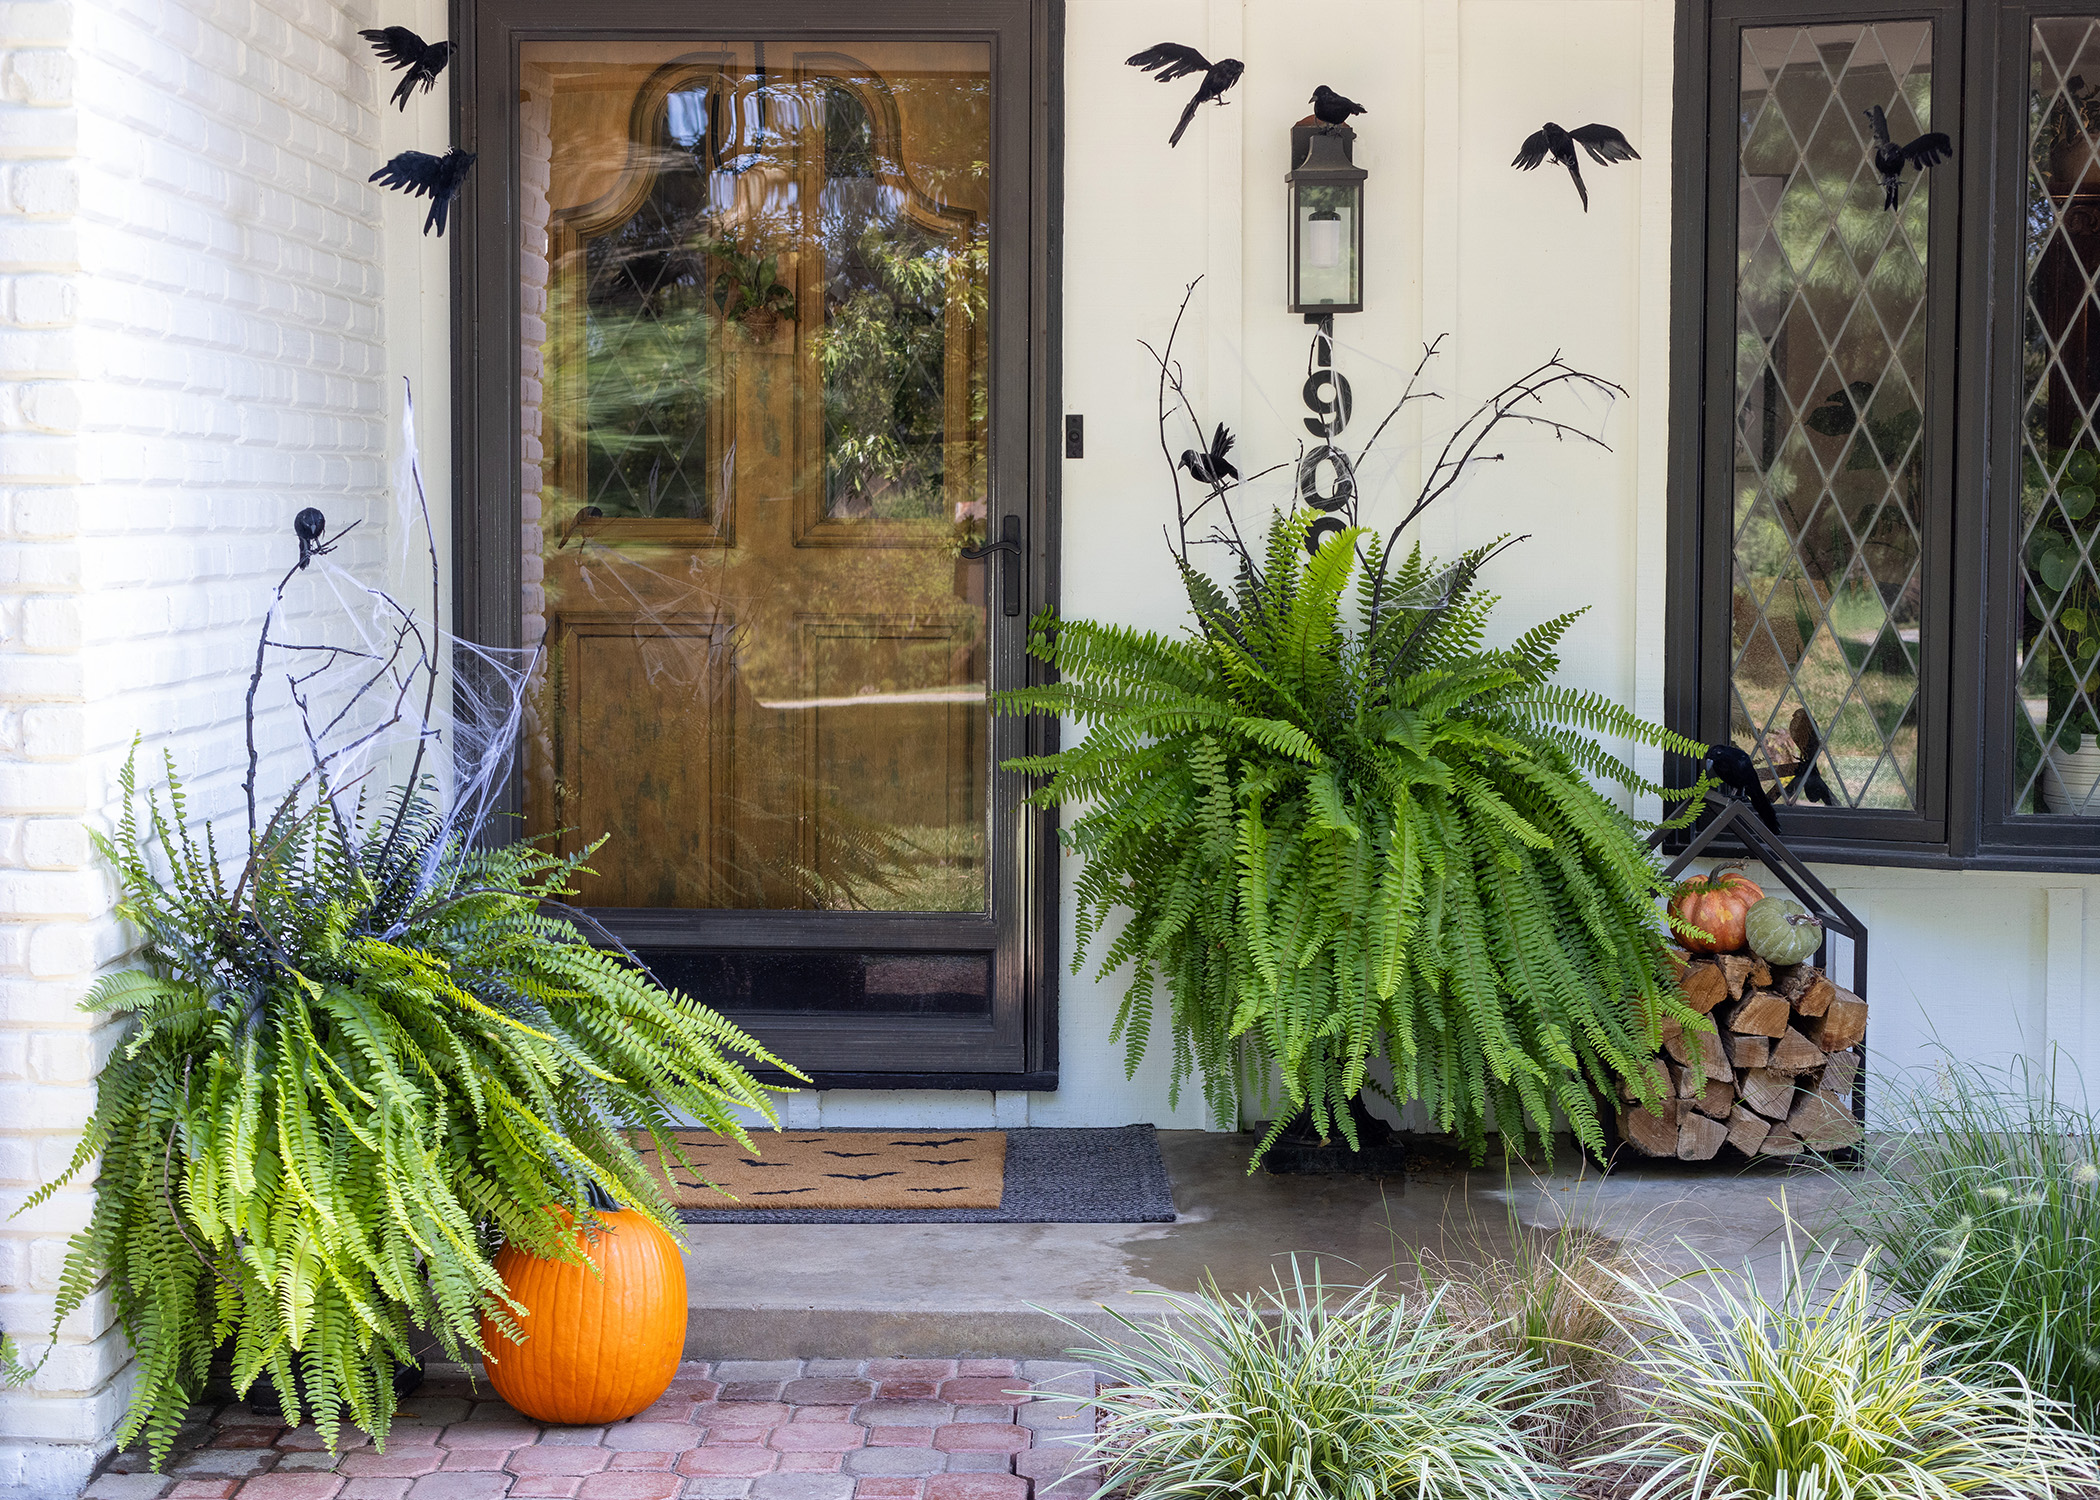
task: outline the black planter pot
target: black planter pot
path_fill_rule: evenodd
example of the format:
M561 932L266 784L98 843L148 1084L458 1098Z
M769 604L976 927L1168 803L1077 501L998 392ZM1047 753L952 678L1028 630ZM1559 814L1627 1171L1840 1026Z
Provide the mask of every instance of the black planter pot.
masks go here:
M1301 1113L1283 1132L1262 1159L1263 1171L1275 1175L1349 1175L1403 1178L1411 1150L1399 1133L1370 1114L1360 1099L1351 1101L1350 1110L1360 1149L1351 1150L1346 1139L1339 1134L1323 1141L1313 1130L1309 1114ZM1265 1136L1268 1128L1265 1124L1260 1129Z
M283 1407L273 1381L265 1372L250 1388L246 1403L250 1410L260 1415L283 1415ZM397 1400L404 1399L415 1392L423 1384L424 1372L420 1364L404 1364L397 1361L393 1385Z

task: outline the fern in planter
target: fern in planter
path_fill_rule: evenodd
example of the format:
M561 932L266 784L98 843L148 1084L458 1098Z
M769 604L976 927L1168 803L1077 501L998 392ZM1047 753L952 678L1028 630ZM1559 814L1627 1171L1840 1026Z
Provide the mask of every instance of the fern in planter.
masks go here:
M1222 484L1204 497L1222 519L1211 534L1238 564L1234 587L1224 590L1190 560L1186 506L1177 556L1195 627L1177 638L1085 621L1038 621L1029 649L1059 680L1001 696L1003 711L1053 714L1085 725L1081 743L1013 766L1045 777L1038 804L1084 804L1064 838L1087 862L1077 890L1080 957L1125 912L1128 916L1100 953L1101 972L1134 965L1117 1024L1132 1072L1152 1040L1157 981L1167 988L1175 1089L1194 1076L1217 1118L1237 1119L1243 1094L1279 1083L1288 1102L1255 1157L1302 1111L1320 1136L1357 1140L1349 1106L1366 1088L1372 1058L1389 1060L1397 1097L1421 1102L1478 1157L1490 1127L1547 1138L1558 1109L1590 1150L1604 1149L1594 1098L1626 1085L1646 1096L1663 1016L1697 1027L1671 980L1657 899L1665 886L1633 823L1591 785L1593 775L1666 799L1702 795L1652 786L1591 738L1602 733L1699 758L1704 749L1603 699L1552 685L1556 646L1576 615L1546 621L1503 649L1483 645L1493 600L1475 585L1494 548L1475 549L1446 569L1391 550L1402 528L1448 484L1442 462L1406 520L1385 540L1356 525L1320 537L1311 511L1275 519L1259 553L1241 540ZM1476 412L1467 443L1559 380L1592 381L1553 362ZM1161 356L1162 386L1185 404L1169 354Z
M137 1027L101 1072L96 1112L66 1173L30 1200L32 1205L100 1160L95 1213L70 1249L56 1315L62 1321L107 1277L117 1317L137 1357L135 1395L119 1443L143 1436L158 1466L222 1350L239 1393L267 1376L290 1423L312 1420L332 1447L345 1419L384 1442L393 1413L395 1362L411 1360L411 1333L426 1329L454 1361L480 1351L483 1313L508 1334L519 1331L493 1253L505 1241L570 1261L592 1183L669 1226L674 1216L627 1134L647 1130L666 1163L688 1163L668 1133L681 1115L748 1144L736 1107L771 1116L770 1102L742 1060L780 1065L716 1013L657 986L629 955L592 944L560 897L585 855L557 859L529 843L485 848L465 766L443 800L421 772L438 680L439 637L378 589L365 590L394 611L392 642L376 652L299 644L273 633L290 579L334 546L318 510L299 516L300 560L280 584L258 647L249 700L249 854L232 874L209 832L194 832L171 762L169 798L145 797L143 827L131 761L115 837L96 840L121 880L120 912L142 933L145 966L104 978L83 1007L133 1012ZM284 655L313 763L262 823L256 820L255 700L267 663ZM344 796L347 771L403 714L411 686L423 692L424 716L407 729L416 752L403 786L367 804ZM356 673L345 717L316 710L314 651ZM477 663L462 654L449 680L464 694ZM366 587L340 571L329 581L351 598ZM505 764L506 745L466 731Z

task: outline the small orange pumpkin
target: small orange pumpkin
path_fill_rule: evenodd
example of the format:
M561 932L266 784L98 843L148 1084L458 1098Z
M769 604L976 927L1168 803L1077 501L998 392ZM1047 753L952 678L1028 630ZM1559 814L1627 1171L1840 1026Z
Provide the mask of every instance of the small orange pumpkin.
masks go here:
M1672 915L1711 936L1708 941L1678 931L1676 938L1689 952L1707 954L1740 951L1746 943L1745 921L1749 907L1764 897L1761 887L1748 879L1737 865L1723 865L1709 876L1688 878L1674 887L1669 905Z
M486 1318L482 1326L489 1379L497 1392L517 1410L541 1422L570 1425L599 1425L627 1418L653 1404L670 1385L683 1354L688 1310L684 1267L677 1242L643 1214L619 1209L593 1184L592 1205L603 1225L594 1244L577 1237L599 1268L544 1259L507 1244L498 1254L494 1265L523 1311L517 1315L526 1341L516 1345Z

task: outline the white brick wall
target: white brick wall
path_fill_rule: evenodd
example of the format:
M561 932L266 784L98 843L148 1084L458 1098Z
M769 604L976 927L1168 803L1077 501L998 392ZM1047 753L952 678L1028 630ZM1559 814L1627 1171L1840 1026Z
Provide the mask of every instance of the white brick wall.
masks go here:
M385 150L443 136L441 104L383 124L367 50L355 30L375 23L364 0L0 0L0 1322L33 1356L43 1351L66 1236L87 1218L90 1188L79 1183L30 1214L7 1220L33 1187L61 1169L93 1104L93 1076L120 1029L76 1007L95 974L125 957L129 941L110 913L113 886L86 843L84 825L109 826L115 770L135 732L144 732L149 781L170 747L199 807L222 817L238 807L243 666L270 587L291 558L290 517L316 503L337 523L366 519L338 560L365 574L385 568L387 455L398 400L383 336L382 196L365 181ZM78 1490L128 1403L127 1354L100 1297L73 1317L33 1389L0 1395L0 1495L62 1496ZM427 277L432 260L396 231L395 263ZM293 741L282 715L265 727L280 777ZM444 391L424 389L425 410L443 411Z

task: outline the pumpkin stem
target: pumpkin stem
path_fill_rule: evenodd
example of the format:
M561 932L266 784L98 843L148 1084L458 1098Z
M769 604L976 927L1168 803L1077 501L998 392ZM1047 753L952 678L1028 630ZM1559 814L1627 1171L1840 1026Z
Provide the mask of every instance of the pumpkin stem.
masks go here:
M587 1204L594 1212L607 1213L618 1211L619 1204L600 1184L596 1179L592 1178L587 1181Z
M1790 924L1796 926L1812 926L1820 928L1823 924L1820 918L1806 913L1795 913L1786 915L1786 921Z

